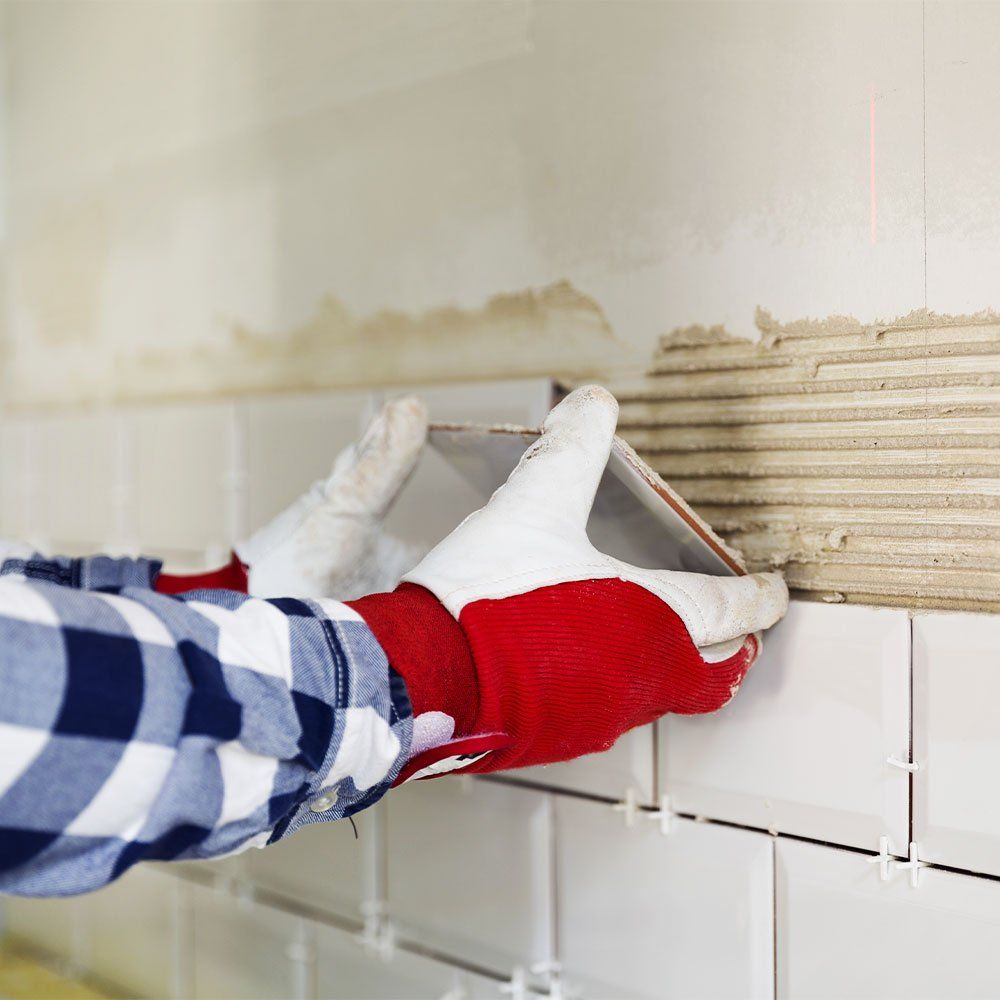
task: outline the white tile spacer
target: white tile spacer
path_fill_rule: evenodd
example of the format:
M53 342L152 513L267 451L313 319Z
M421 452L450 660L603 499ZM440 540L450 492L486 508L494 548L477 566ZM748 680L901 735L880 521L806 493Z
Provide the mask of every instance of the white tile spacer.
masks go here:
M889 850L889 837L884 835L879 838L879 854L875 857L866 859L869 864L880 864L880 880L884 882L888 881L890 877L892 864L894 860L891 856Z
M361 912L365 919L363 928L358 938L366 952L387 961L392 959L395 946L395 931L388 917L385 904L380 901L368 901L361 904Z
M521 966L516 966L512 971L511 979L499 987L500 993L511 997L511 1000L528 1000L531 996L527 984L527 976L525 968Z
M558 976L561 972L561 965L558 961L551 959L546 959L533 963L530 967L530 972L534 975L543 976L547 978L553 976Z
M920 767L919 763L913 762L908 762L895 756L888 756L885 761L890 765L906 771L912 773L919 771Z
M614 811L623 813L626 828L630 828L634 827L640 814L637 791L630 786L626 791L623 801L611 805Z
M668 835L673 829L673 823L675 815L670 805L670 795L663 793L660 798L659 808L655 810L646 812L643 814L648 820L659 821L660 831L663 835Z
M916 842L910 842L908 860L905 862L897 862L897 867L901 869L909 869L910 873L910 884L912 888L919 888L920 880L920 870L928 866L928 862L920 861Z

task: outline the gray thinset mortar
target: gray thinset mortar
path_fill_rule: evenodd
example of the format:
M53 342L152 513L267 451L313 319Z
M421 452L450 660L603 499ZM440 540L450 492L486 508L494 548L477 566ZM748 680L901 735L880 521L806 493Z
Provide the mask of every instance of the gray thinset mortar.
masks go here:
M759 343L733 337L719 329L689 328L663 337L646 377L612 386L621 401L620 433L729 541L745 553L752 569L783 567L791 587L803 596L881 604L1000 611L1000 316L946 317L917 313L887 325L867 326L845 317L780 325L761 311Z

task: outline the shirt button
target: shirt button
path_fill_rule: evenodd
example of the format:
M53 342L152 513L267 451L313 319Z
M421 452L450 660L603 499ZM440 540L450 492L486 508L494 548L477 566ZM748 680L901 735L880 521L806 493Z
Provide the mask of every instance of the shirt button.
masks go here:
M323 790L323 793L312 801L309 806L310 811L314 813L320 813L327 812L335 806L338 800L338 794L336 788L332 788Z

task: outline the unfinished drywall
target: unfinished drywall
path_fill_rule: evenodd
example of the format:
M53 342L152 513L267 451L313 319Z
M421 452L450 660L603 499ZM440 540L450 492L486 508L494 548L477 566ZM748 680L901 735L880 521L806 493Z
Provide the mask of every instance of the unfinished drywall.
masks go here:
M401 2L125 3L82 5L39 0L3 7L7 135L5 389L11 404L45 405L397 380L638 371L663 330L698 322L751 333L756 302L785 315L898 315L924 305L922 23L919 3L820 4L502 0ZM975 39L953 37L960 54L939 52L947 86L961 86L966 72L990 77L990 54L975 47L992 33L977 22ZM991 147L964 163L981 189L994 189ZM538 319L552 288L576 290L570 309L561 294L553 322ZM490 301L510 295L510 322L496 323ZM988 218L976 229L981 243L997 228ZM930 184L938 219L949 205Z
M921 311L886 324L865 325L845 316L780 324L764 310L758 311L759 339L754 343L717 329L687 328L664 336L646 378L618 384L622 432L656 469L758 568L782 567L792 588L829 600L1000 609L1000 315L940 316Z

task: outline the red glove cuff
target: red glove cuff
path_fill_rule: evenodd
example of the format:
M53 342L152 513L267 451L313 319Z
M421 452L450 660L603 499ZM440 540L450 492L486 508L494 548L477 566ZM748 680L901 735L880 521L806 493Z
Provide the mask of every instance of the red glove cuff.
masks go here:
M158 592L168 594L178 594L201 589L220 589L236 591L242 593L248 593L248 569L234 552L229 563L220 568L202 573L181 575L160 573L155 582L154 589Z
M415 716L430 711L444 712L455 720L454 737L466 736L473 732L479 708L479 694L475 668L469 646L462 628L431 592L415 584L403 583L393 593L379 593L345 603L360 614L385 652L391 666L403 677Z

